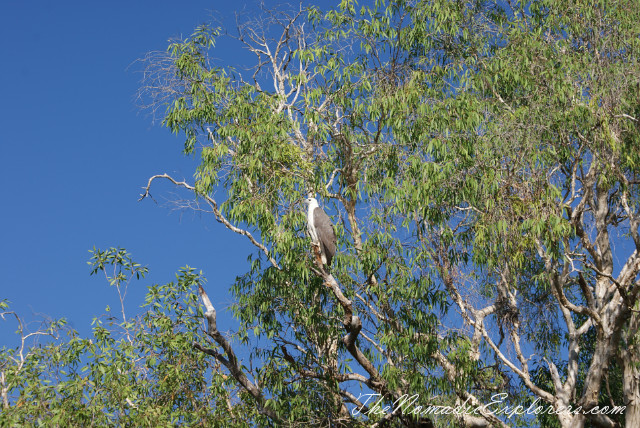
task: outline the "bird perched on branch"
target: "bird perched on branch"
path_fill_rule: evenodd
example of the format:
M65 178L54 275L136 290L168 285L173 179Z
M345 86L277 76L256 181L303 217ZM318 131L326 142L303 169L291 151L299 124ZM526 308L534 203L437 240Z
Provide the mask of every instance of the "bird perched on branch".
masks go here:
M319 207L318 202L315 198L311 197L304 200L308 206L307 219L307 224L309 233L312 239L312 243L319 249L321 261L323 265L330 266L333 258L336 252L336 248L337 241L333 225L327 214Z

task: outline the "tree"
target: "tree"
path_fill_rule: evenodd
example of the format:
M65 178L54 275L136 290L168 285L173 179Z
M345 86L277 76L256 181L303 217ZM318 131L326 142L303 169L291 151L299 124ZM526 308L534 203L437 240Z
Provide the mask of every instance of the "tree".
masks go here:
M217 34L202 26L191 39L170 46L173 68L165 87L172 95L163 124L186 135L185 152L202 157L193 184L168 179L192 191L225 226L248 237L259 250L250 271L232 287L238 298L239 338L247 340L252 326L257 340L266 340L271 346L255 355L269 361L246 386L262 412L279 422L313 414L313 403L332 403L331 423L415 424L410 408L359 419L344 404L367 410L355 390L380 394L386 404L398 402L404 394L418 394L430 405L487 404L496 391L513 392L511 404L530 395L560 413L550 418L563 426L615 426L623 416L595 410L609 385L608 362L616 358L629 427L638 424L636 368L638 237L638 11L632 2L588 4L553 0L527 3L475 2L377 2L374 8L343 0L338 9L324 13L312 7L308 14L271 11L263 22L248 21L239 27L239 39L257 58L249 74L218 66L207 58ZM308 193L318 193L338 223L340 253L330 272L313 261L298 202ZM460 415L459 422L465 426L505 425L496 412L483 407L478 413ZM220 360L231 346L217 339L213 307L206 307L216 348L199 348ZM568 406L581 407L577 412L560 412Z
M179 270L175 281L149 287L142 313L132 317L125 314L124 301L129 283L146 277L147 269L134 261L123 248L111 248L106 250L94 249L90 263L92 274L104 274L107 281L117 291L121 307L118 315L108 307L105 316L94 318L92 338L81 338L75 330L69 329L64 321L46 321L32 332L21 318L9 309L7 302L0 303L0 316L8 322L11 318L17 320L20 344L17 348L7 347L0 349L0 395L1 401L0 426L44 426L75 427L98 426L168 426L247 427L255 417L255 410L243 406L219 365L194 348L192 344L204 340L201 321L203 315L197 304L197 286L205 282L202 274L188 267ZM51 340L33 341L34 337L44 336Z

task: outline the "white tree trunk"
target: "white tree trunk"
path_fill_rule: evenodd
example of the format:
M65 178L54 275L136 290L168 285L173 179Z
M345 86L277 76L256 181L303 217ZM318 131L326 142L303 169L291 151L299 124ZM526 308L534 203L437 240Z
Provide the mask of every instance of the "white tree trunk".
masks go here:
M617 405L625 405L625 427L640 427L640 370L638 366L638 356L640 353L637 345L632 345L623 354L623 391L624 403L614 403Z

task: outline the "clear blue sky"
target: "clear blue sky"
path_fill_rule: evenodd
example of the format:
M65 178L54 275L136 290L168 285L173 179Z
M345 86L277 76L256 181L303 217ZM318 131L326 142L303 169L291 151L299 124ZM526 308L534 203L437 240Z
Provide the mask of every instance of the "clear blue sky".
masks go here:
M129 316L137 312L149 284L170 282L179 268L188 264L204 271L208 279L208 293L219 310L227 307L231 300L227 290L235 277L247 271L246 257L253 248L243 238L226 230L210 216L175 212L165 198L171 198L171 185L156 186L152 194L159 204L150 200L136 201L150 175L166 172L191 181L196 160L182 156L182 140L156 124L135 106L134 97L142 76L129 65L149 51L166 49L168 39L189 35L197 25L211 21L212 16L233 28L235 10L256 7L257 1L113 1L109 2L1 0L0 5L0 179L2 186L0 205L0 299L10 299L11 308L30 321L38 314L65 318L84 335L89 334L91 318L104 313L105 305L118 308L117 294L102 277L89 277L89 248L125 247L136 261L150 267L148 278L133 284L127 299ZM15 323L0 320L0 345L16 346ZM222 60L237 58L237 45L222 43L214 55ZM235 329L236 322L221 313L220 330Z

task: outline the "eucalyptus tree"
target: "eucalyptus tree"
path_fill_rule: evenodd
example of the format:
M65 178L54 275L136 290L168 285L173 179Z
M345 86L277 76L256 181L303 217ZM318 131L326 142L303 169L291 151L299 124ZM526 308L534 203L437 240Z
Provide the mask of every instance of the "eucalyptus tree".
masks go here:
M124 249L112 248L105 250L93 249L90 263L92 274L102 274L119 297L119 308L113 311L107 306L105 315L94 318L92 335L86 339L69 327L64 320L53 321L47 320L35 325L10 309L7 301L0 301L0 318L5 329L17 325L17 346L7 342L0 350L0 426L92 427L125 426L157 427L168 426L248 427L257 414L256 409L234 401L234 387L220 368L220 364L193 348L192 344L202 340L202 314L197 305L197 287L205 281L201 274L188 267L181 269L174 281L150 286L140 314L126 313L124 302L128 285L139 286L147 273L147 268L135 262Z
M162 173L149 178L143 198L159 178L193 192L193 204L254 245L250 270L232 285L238 328L233 341L217 330L215 306L200 286L210 342L195 342L194 347L222 364L258 412L258 424L421 426L457 423L463 426L507 426L537 422L572 427L640 424L637 345L640 250L638 192L640 93L639 43L640 13L634 1L585 3L561 0L524 2L458 1L377 1L371 7L344 0L334 11L277 9L239 22L237 41L256 57L254 63L233 68L213 60L220 29L200 26L190 38L170 44L166 55L150 57L147 93L167 109L162 124L185 137L184 153L200 157L193 184ZM315 193L337 226L338 252L330 269L319 263L305 230L303 199ZM252 369L239 362L236 346L253 342Z

